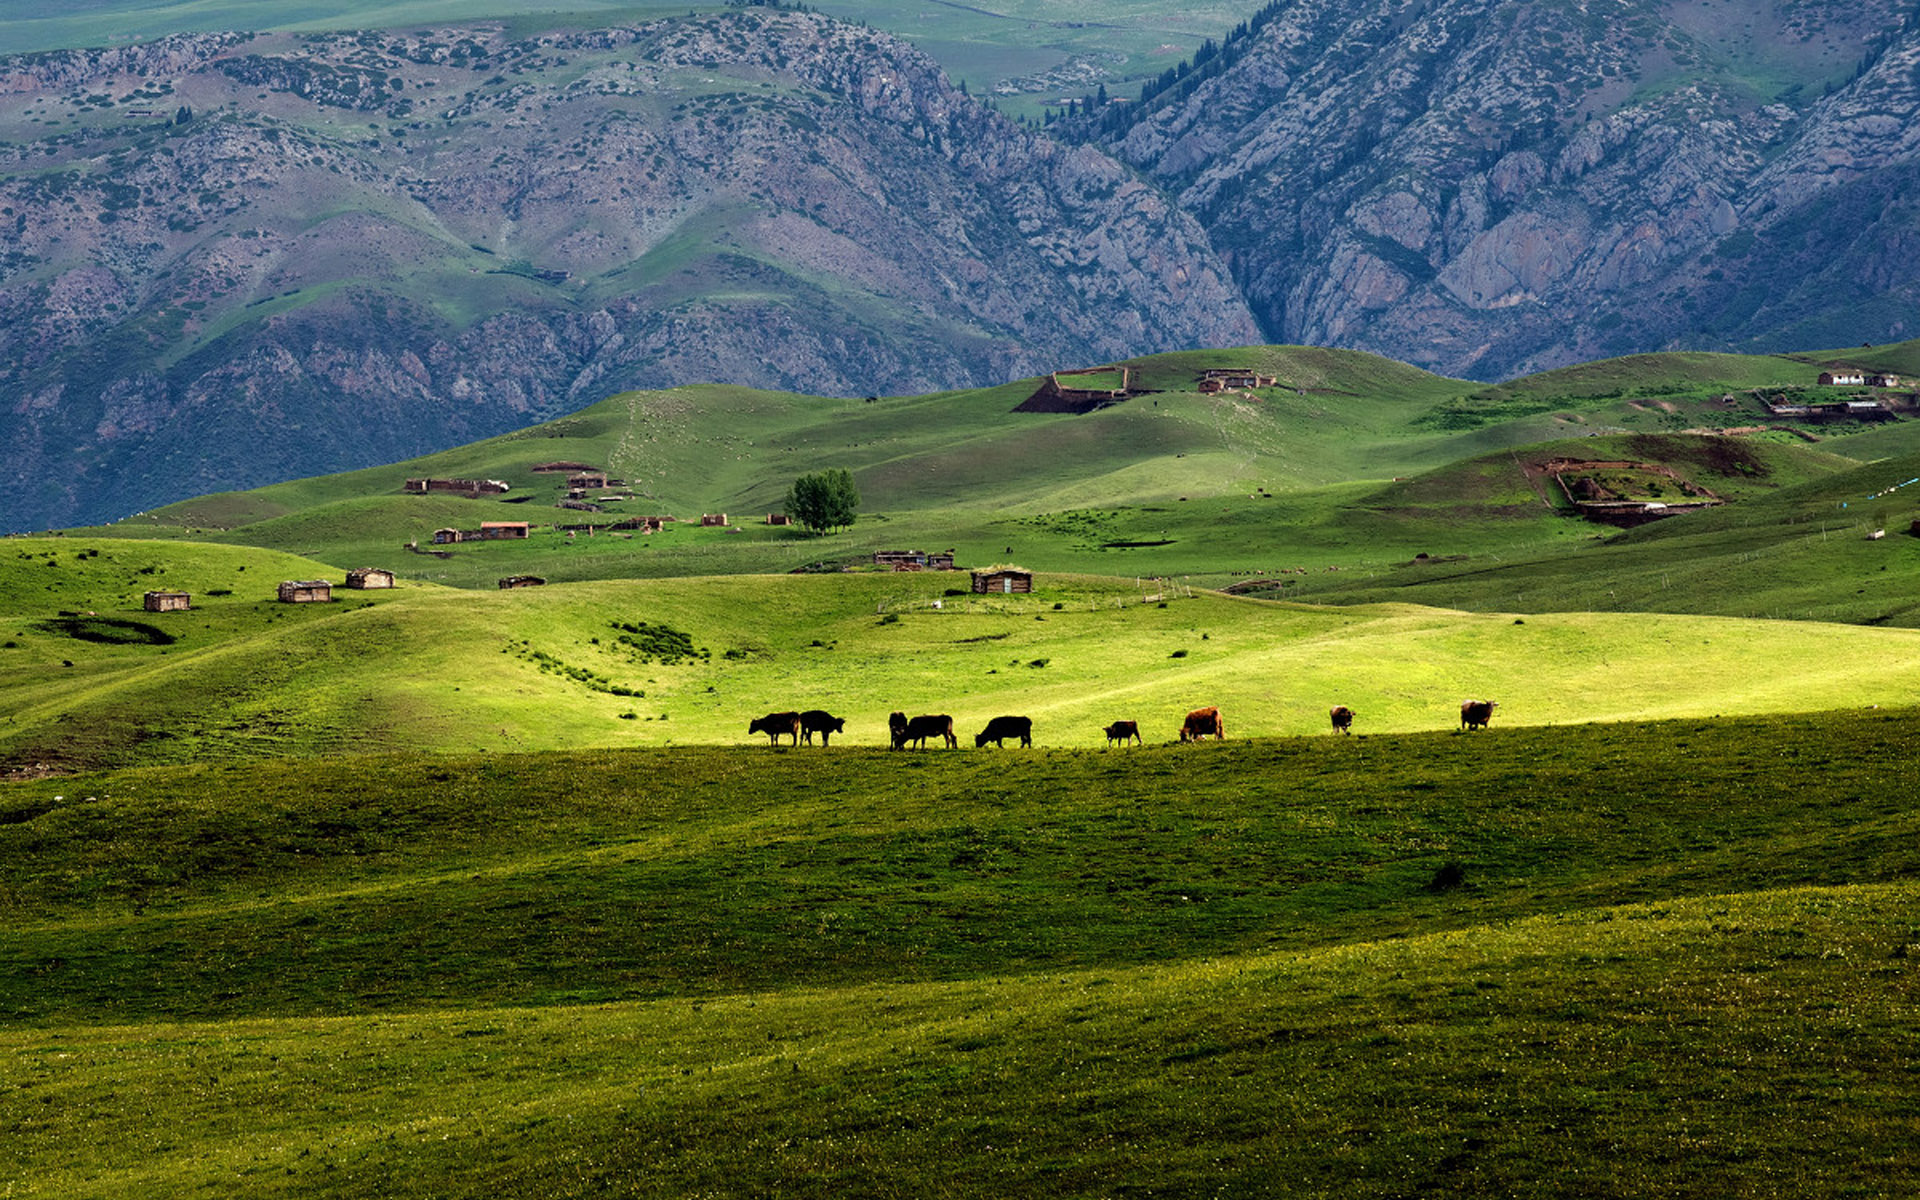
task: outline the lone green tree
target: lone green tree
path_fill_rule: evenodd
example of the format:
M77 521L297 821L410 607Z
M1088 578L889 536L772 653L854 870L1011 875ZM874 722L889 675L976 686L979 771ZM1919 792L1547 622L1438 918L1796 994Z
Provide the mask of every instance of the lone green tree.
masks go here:
M785 504L786 513L810 531L823 532L852 526L861 499L850 472L843 468L831 468L824 471L802 475L795 480L790 487Z

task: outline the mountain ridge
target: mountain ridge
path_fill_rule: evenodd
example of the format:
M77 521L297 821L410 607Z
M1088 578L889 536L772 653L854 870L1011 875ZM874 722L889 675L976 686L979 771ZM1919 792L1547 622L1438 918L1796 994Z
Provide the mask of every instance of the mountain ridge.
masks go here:
M26 55L0 62L1 120L15 133L61 130L12 147L0 186L18 238L0 270L0 376L24 429L11 455L22 482L0 489L13 528L100 519L188 494L404 456L554 415L623 388L717 379L846 395L984 383L1145 350L1254 341L1255 327L1196 223L1095 148L1066 146L1008 122L954 89L923 54L881 34L806 14L755 12L516 41L484 28L406 35L205 35L107 51Z

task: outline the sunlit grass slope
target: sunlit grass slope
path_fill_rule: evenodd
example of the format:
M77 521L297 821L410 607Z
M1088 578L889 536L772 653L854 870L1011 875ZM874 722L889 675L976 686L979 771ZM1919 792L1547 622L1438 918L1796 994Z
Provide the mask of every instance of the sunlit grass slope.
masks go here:
M1589 549L1569 554L1512 554L1455 562L1406 563L1349 575L1302 578L1289 592L1304 598L1339 602L1414 601L1467 609L1692 612L1905 626L1920 625L1920 542L1910 531L1920 512L1920 454L1908 452L1781 488L1777 494L1609 535Z
M1014 557L1037 569L1122 575L1202 574L1217 581L1300 566L1379 566L1420 554L1529 556L1562 551L1592 532L1565 517L1517 467L1563 443L1573 455L1614 453L1673 466L1739 501L1897 450L1906 422L1834 441L1841 454L1795 442L1735 441L1736 453L1762 469L1728 477L1695 430L1751 425L1758 382L1811 383L1819 364L1797 359L1694 354L1648 355L1587 365L1480 390L1368 354L1301 347L1248 347L1151 356L1130 363L1142 395L1089 414L1014 413L1036 382L928 396L839 400L717 386L622 394L560 421L406 463L189 501L134 518L106 533L236 541L336 561L389 559L443 527L474 528L483 520L528 520L536 527L529 541L459 548L409 564L416 579L481 588L510 573L572 580L790 571L816 561L857 562L884 548L954 549L966 564ZM864 500L854 528L825 538L763 524L797 475L831 465L852 470ZM560 508L567 475L533 468L558 461L602 466L626 485L589 498L605 511L592 514ZM474 501L403 495L407 477L503 479L514 489L503 498ZM643 515L683 517L652 537L568 537L562 527ZM1275 387L1205 396L1196 390L1202 370L1226 365L1272 374ZM691 518L719 511L733 519L727 530L698 529Z
M694 748L157 768L0 786L0 1122L0 1168L24 1196L1189 1195L1446 1195L1897 1196L1920 1184L1912 1090L1920 820L1911 803L1914 711L1677 722L953 756Z
M1486 696L1502 702L1501 723L1542 724L1644 717L1771 712L1920 702L1920 632L1835 625L1621 614L1468 614L1415 606L1315 607L1243 599L1144 581L1042 575L1033 596L955 596L951 574L839 574L584 583L481 593L419 585L384 593L337 592L334 605L279 605L265 585L206 600L182 615L112 611L76 628L39 611L1 620L0 758L17 770L272 755L325 755L353 748L455 751L748 742L748 721L769 711L825 708L848 719L847 743L882 744L888 712L950 713L967 736L1001 713L1032 716L1041 745L1096 746L1106 723L1133 718L1153 740L1172 739L1189 708L1220 705L1231 737L1319 732L1333 703L1354 707L1366 732L1452 727L1461 699ZM100 619L132 623L128 636L88 637Z

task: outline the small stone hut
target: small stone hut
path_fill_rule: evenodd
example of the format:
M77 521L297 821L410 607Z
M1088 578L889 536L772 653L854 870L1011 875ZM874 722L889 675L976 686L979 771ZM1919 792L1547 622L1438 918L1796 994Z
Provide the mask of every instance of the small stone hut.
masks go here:
M350 589L368 590L375 589L388 589L395 586L395 577L393 572L379 568L363 567L350 570L345 577L345 586Z
M721 513L719 514L703 514L700 521L701 527L725 527L729 525L728 514Z
M144 610L150 612L163 612L186 611L190 609L190 594L185 592L165 591L146 591L143 598Z
M1003 565L976 570L971 573L971 591L977 594L1005 594L1032 593L1033 573L1020 567Z
M331 582L323 580L314 581L284 581L279 584L277 597L280 602L293 603L331 602Z
M526 522L491 522L483 521L480 526L479 535L481 540L524 539L530 537L530 524Z

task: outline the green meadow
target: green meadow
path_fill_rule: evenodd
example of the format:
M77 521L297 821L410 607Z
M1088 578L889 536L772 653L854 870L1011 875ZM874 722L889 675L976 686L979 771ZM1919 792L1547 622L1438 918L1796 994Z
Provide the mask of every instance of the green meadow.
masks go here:
M1920 1183L1913 1098L1916 836L1913 711L1826 715L1005 754L675 749L508 756L335 758L304 769L229 761L10 784L0 803L10 935L4 946L0 1161L24 1196L1105 1195L1456 1195L1899 1196Z
M1482 388L1357 354L1262 346L1139 360L1147 393L1087 415L1012 413L1036 382L930 396L837 400L717 387L619 395L560 421L406 463L191 500L106 527L0 540L0 1154L9 1196L130 1196L1907 1196L1920 1189L1916 1092L1920 711L1920 422L1809 423L1729 438L1777 388L1807 393L1824 357L1642 356ZM1644 499L1711 493L1709 509L1624 530L1584 520L1549 468L1571 460ZM828 537L765 523L794 475L829 465L852 470L864 498L857 524ZM847 719L829 746L771 745L747 725L766 712L819 707ZM891 711L951 714L960 748L886 749ZM1013 562L1036 572L1031 595L974 595L966 567ZM503 479L511 490L483 501L403 492L411 477ZM1204 397L1197 371L1235 364L1280 375L1274 388ZM878 571L875 550L953 548L962 571ZM1002 713L1033 718L1034 748L975 749L970 737ZM526 520L527 540L434 545L434 530ZM589 463L622 480L569 510L561 462ZM1183 715L1218 705L1226 739L1178 743ZM278 603L281 580L332 579L331 603ZM395 570L391 591L337 587L355 566ZM1465 698L1500 702L1489 730L1457 728ZM144 612L149 590L190 592L187 612ZM676 516L658 534L608 528L624 516ZM1134 719L1143 743L1108 745L1104 725ZM1353 737L1330 732L1331 705L1357 711ZM1873 365L1911 371L1900 346Z

